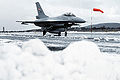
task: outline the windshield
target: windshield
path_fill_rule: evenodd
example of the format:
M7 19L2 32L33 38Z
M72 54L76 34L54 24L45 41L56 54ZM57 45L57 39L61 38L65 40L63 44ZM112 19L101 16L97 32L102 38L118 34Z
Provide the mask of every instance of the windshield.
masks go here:
M77 17L72 13L66 13L62 15L66 16L70 16Z

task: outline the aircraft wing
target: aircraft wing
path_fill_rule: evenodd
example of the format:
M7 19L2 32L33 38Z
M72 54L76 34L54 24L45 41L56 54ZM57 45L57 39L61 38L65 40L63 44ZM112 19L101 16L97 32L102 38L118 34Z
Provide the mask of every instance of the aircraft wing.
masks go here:
M66 23L70 23L70 21L63 21L65 20L61 21L49 20L50 21L45 20L47 21L15 21L17 22L21 22L21 24L33 23L33 24L37 23L41 24L45 24L54 23L60 24L64 23L62 24Z

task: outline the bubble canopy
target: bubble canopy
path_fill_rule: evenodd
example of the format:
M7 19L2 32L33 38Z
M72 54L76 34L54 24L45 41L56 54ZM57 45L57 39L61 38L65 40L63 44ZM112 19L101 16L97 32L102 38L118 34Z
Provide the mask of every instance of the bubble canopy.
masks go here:
M63 14L63 16L67 16L76 17L73 13L67 13Z

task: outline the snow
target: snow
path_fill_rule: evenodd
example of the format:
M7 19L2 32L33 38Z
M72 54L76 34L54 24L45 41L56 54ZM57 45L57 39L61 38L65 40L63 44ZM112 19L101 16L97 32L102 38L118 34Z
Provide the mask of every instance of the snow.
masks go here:
M71 43L67 48L62 51L55 52L51 51L46 47L42 41L38 39L34 39L34 40L27 41L22 43L23 45L20 47L15 44L9 43L4 43L0 45L0 80L119 80L120 78L120 69L119 71L120 65L120 55L116 54L101 53L98 47L95 43L88 41L80 41Z

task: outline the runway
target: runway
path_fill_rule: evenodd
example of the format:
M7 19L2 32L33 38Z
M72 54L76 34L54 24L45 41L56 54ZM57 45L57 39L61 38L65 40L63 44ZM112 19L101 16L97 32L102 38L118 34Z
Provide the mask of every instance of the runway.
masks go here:
M68 36L64 38L64 33L60 36L55 36L52 34L47 34L46 36L42 36L41 32L36 33L32 32L28 33L0 33L0 79L3 80L9 80L7 79L16 80L34 80L32 79L41 80L78 80L76 79L83 80L119 80L120 78L120 70L119 72L120 66L120 37L120 33L118 32L103 32L97 32L93 33L87 32L68 32Z
M101 52L113 53L120 54L120 32L92 32L94 33L88 32L68 32L68 36L66 37L65 37L63 32L62 35L63 36L54 36L53 34L49 34L49 32L46 36L42 36L42 33L40 32L26 32L22 33L1 33L0 36L0 43L13 43L19 45L17 46L22 46L22 43L26 41L28 41L32 39L38 39L42 40L47 47L52 51L59 51L65 49L69 44L73 42L85 40L94 42L95 43L98 45Z

